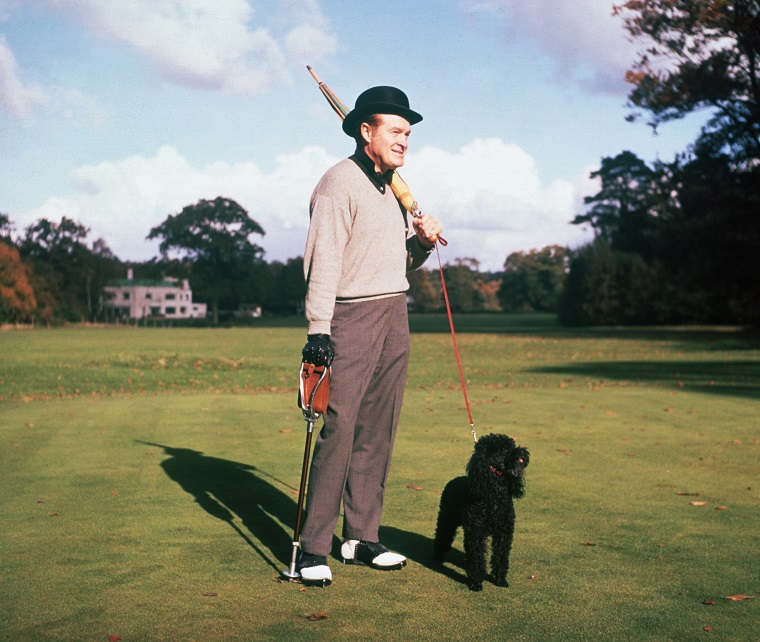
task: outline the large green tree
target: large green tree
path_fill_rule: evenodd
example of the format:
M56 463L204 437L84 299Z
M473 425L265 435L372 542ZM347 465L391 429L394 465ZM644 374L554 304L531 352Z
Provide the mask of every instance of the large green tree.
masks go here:
M97 296L93 286L93 278L97 271L92 251L87 245L86 240L90 230L82 224L64 216L59 223L43 218L27 227L19 245L21 256L33 264L32 283L38 302L38 311L46 322L58 320L77 322L92 317Z
M407 278L410 287L408 292L413 301L414 310L422 313L436 311L441 309L443 305L441 289L438 285L440 279L436 279L438 272L434 273L426 269L419 269L407 273Z
M452 311L460 313L479 312L484 310L484 297L478 286L479 264L477 260L472 258L456 258L453 265L448 263L443 267L444 277L450 305Z
M556 312L560 296L562 292L571 253L567 247L552 245L538 250L534 249L527 252L514 252L507 257L504 266L504 273L498 295L502 309L506 311L529 311Z
M625 27L634 40L641 43L644 48L625 78L635 86L629 96L631 104L648 112L651 116L650 124L654 127L702 109L709 109L711 116L698 143L714 150L728 150L733 157L748 165L760 158L760 3L756 0L630 0L615 6L615 12L623 18Z
M601 188L595 195L585 197L584 202L589 207L585 213L576 215L573 224L590 224L596 235L608 241L614 251L635 252L649 258L656 250L656 240L664 221L675 204L670 175L671 168L659 162L652 168L630 151L624 151L616 156L603 158L599 169L590 173L590 178L599 180Z
M159 248L163 258L169 260L172 253L191 264L190 277L194 292L200 299L211 303L214 322L218 324L220 303L230 304L248 301L260 270L264 250L249 239L254 233L263 236L265 232L258 223L251 218L246 210L232 199L219 196L213 200L202 199L195 204L184 207L180 213L168 216L164 222L150 230L148 239L162 239Z

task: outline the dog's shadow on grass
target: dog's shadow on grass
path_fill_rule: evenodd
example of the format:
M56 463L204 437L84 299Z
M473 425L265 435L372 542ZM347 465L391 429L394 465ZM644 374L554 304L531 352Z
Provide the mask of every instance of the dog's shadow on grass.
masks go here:
M390 549L406 556L409 560L463 584L468 584L466 573L455 570L452 566L464 569L466 557L464 552L455 548L451 549L446 555L444 563L433 561L433 539L417 533L387 526L380 526L380 541Z
M286 532L280 524L295 524L297 505L296 501L269 481L266 477L293 490L297 490L261 471L252 465L205 455L200 451L137 440L138 443L161 448L168 457L160 463L167 476L193 497L196 503L210 515L226 523L271 566L279 572L289 564L292 550L292 532ZM266 549L276 553L276 561L271 558ZM243 529L236 523L235 518L242 522ZM259 543L250 537L249 532Z

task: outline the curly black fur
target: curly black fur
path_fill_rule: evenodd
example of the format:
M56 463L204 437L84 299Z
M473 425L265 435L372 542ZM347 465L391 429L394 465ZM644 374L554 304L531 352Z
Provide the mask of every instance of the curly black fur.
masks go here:
M469 588L474 591L481 591L486 575L486 550L488 537L492 537L491 569L495 585L508 587L507 575L514 532L515 516L513 501L524 495L524 469L528 465L530 456L528 450L517 446L512 438L502 434L490 434L482 437L476 443L472 457L466 467L467 475L452 479L444 488L441 499L434 544L434 558L441 562L446 552L450 550L459 526L463 527L466 558L466 569Z

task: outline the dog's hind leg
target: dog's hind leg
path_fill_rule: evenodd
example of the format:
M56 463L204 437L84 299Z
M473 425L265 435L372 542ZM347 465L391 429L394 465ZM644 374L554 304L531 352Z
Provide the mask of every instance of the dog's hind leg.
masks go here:
M455 513L442 505L438 517L433 548L433 556L435 561L442 561L446 553L451 549L458 527L458 521Z
M462 523L461 510L467 491L467 478L463 476L453 479L447 483L442 491L433 548L433 556L436 561L442 561L443 557L451 548L458 528Z

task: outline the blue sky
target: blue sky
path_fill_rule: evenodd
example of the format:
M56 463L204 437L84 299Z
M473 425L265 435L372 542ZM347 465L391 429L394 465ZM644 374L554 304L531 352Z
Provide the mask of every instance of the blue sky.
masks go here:
M101 236L121 260L145 260L157 255L157 243L145 240L151 228L191 203L221 195L237 200L267 232L258 240L269 262L302 255L308 223L308 196L325 169L354 150L305 67L308 63L349 107L366 87L389 84L402 88L424 120L414 127L403 175L424 211L440 218L449 246L441 250L444 262L471 256L486 270L500 270L508 253L556 244L577 246L592 237L591 232L568 223L598 187L587 178L603 158L629 149L645 160L669 160L695 139L703 116L666 125L655 136L645 123L627 123L625 72L644 43L629 43L609 0L432 0L428 2L325 0L0 0L0 212L8 214L19 232L42 216L58 222L65 215L91 228L90 242Z

